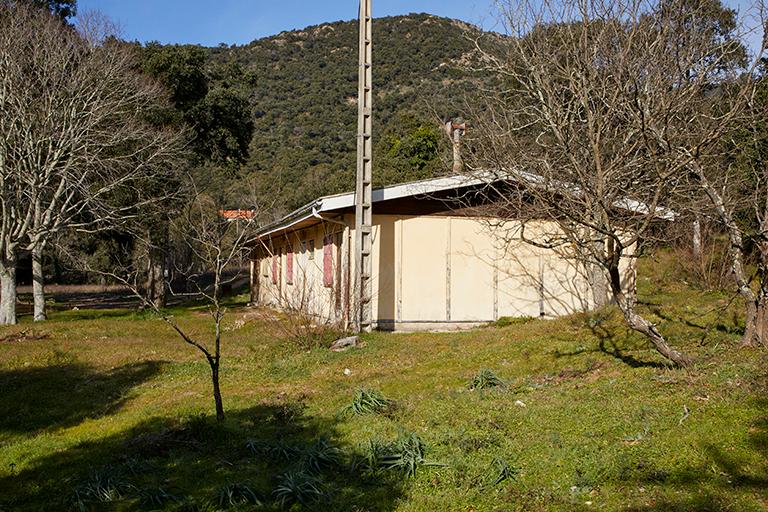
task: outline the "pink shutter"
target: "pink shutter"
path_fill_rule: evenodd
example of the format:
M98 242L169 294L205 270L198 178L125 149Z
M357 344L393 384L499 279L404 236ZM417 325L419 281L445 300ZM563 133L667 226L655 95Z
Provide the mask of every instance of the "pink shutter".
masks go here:
M293 284L293 247L288 247L286 255L286 284Z
M326 235L324 238L323 257L323 283L325 287L333 287L333 261L332 238L330 235Z
M273 253L272 258L272 283L277 285L278 281L278 255Z

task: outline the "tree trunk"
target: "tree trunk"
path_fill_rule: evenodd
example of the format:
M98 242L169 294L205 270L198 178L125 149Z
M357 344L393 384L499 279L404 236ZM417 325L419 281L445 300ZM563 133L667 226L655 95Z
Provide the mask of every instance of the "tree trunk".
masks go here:
M627 324L630 328L642 334L648 338L659 353L679 366L686 367L690 366L693 362L691 358L674 349L669 345L664 337L658 330L655 325L636 312L635 308L634 291L631 290L626 294L621 286L621 277L617 261L611 265L609 270L611 291L617 304L621 310Z
M760 342L757 336L760 330L758 324L758 306L760 301L750 285L743 263L743 254L740 234L730 229L731 247L730 249L732 270L736 279L739 293L743 298L745 306L745 331L742 340L742 346L754 346Z
M699 216L697 215L693 223L692 230L692 247L693 255L697 262L701 262L702 256L702 245L701 222Z
M15 255L11 257L0 258L0 325L12 325L17 323L16 312L17 293L16 290L16 260Z
M764 241L757 245L760 252L758 266L758 277L759 289L752 302L747 301L746 308L747 317L743 345L748 346L759 346L768 347L768 241Z
M166 303L165 266L165 255L163 250L158 248L150 248L149 255L148 271L146 288L147 298L161 308L165 307Z
M47 319L45 301L43 262L43 256L44 244L39 244L31 250L32 262L32 268L34 316L34 321L43 321Z
M758 297L758 301L756 305L754 341L764 347L768 347L768 283L764 282Z
M211 373L213 388L213 394L215 403L216 415L218 421L222 421L224 418L224 412L219 380L219 363L220 365L219 359L209 358L209 364L211 369Z
M609 303L609 293L607 281L605 277L605 273L599 263L591 262L586 265L588 265L588 272L589 276L588 280L592 288L593 300L593 306L595 309L599 309L605 306Z
M758 298L751 287L744 266L743 240L741 230L726 206L720 193L711 185L700 167L695 167L702 187L712 203L725 227L729 238L731 266L738 287L738 291L745 303L745 331L742 341L742 346L754 346L756 342L756 336L760 331L765 332L764 328L758 329Z

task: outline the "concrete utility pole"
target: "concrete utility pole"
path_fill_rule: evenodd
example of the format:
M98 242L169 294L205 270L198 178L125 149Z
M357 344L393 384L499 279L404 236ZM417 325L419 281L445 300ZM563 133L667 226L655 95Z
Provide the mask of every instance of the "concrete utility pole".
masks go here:
M358 115L357 168L357 178L355 199L356 205L355 230L356 234L356 267L355 292L358 298L358 316L355 323L358 332L370 332L372 324L371 286L372 266L371 258L372 244L372 68L372 0L360 0L359 25L359 70Z

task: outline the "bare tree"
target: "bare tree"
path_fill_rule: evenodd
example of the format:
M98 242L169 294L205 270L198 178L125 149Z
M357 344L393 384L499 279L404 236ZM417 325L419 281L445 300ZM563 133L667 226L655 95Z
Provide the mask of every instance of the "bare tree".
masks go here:
M768 346L768 124L768 80L763 77L756 81L743 80L739 88L732 87L727 91L731 95L740 90L747 103L740 117L740 126L725 136L721 146L722 154L697 154L692 166L696 184L710 203L700 210L716 220L723 228L728 238L731 269L745 306L745 330L742 342L744 346ZM755 276L750 275L747 264L751 252L755 252ZM756 277L757 291L753 289L753 277ZM765 39L761 52L765 52ZM729 97L727 101L735 101Z
M45 319L45 305L41 259L43 252L54 236L65 230L93 231L114 226L141 212L142 208L160 198L147 194L146 183L169 173L182 147L182 136L178 131L164 130L152 123L151 116L163 101L162 89L139 73L133 48L112 38L114 31L106 19L96 16L82 18L77 32L47 12L14 2L0 2L0 195L0 282L2 286L0 305L0 324L16 323L15 272L19 250L32 252L35 320Z
M144 268L129 265L104 271L88 265L76 252L62 250L74 267L84 271L100 274L123 285L139 300L143 307L152 311L180 336L182 341L198 350L204 357L210 368L212 389L217 419L221 421L224 417L223 401L220 386L220 371L222 359L222 346L223 322L228 311L225 294L235 282L242 280L247 274L250 248L245 245L253 235L256 225L255 217L245 216L235 220L223 217L220 203L212 195L199 191L193 186L184 190L189 193L187 205L179 211L170 228L171 244L178 250L188 252L190 258L168 258L175 262L184 261L185 267L175 266L176 281L184 281L183 290L175 289L172 281L166 277L165 285L173 298L183 301L193 300L205 303L211 320L211 332L208 340L192 334L190 328L164 308L164 304L145 294ZM145 232L140 225L136 231L136 237ZM144 246L151 249L151 243L145 242Z
M479 68L496 78L496 87L480 92L482 109L473 113L474 170L496 169L515 183L514 192L498 189L493 193L502 210L520 216L523 221L516 237L533 244L553 249L582 262L600 306L603 288L620 309L629 327L647 337L660 354L679 365L689 365L692 359L671 347L657 327L637 311L634 286L624 286L620 262L653 237L655 223L676 216L664 207L682 190L690 190L690 172L696 156L712 150L724 134L739 122L740 102L725 103L717 117L712 115L712 85L739 79L734 67L722 65L733 58L737 45L713 39L695 37L695 28L679 19L681 9L668 9L668 3L651 0L562 0L552 1L506 0L502 12L510 37L478 43ZM526 221L550 220L551 230L527 237Z

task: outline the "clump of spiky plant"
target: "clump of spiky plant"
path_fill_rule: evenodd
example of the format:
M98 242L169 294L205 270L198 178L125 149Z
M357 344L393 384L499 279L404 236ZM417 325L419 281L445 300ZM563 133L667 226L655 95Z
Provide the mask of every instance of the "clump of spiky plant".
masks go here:
M299 457L301 450L299 447L287 443L281 440L272 441L256 440L248 440L245 447L255 455L263 456L274 461L282 461L289 462L295 460Z
M360 388L356 391L351 403L344 407L341 412L346 415L384 414L391 411L394 406L394 401L387 398L379 391L371 389Z
M101 502L103 503L116 501L122 499L126 494L135 490L134 486L123 478L121 472L112 467L106 467L96 471L93 471L85 481L76 487L73 501L75 510L87 510L87 503L92 502Z
M424 443L416 433L401 433L394 442L387 443L371 440L367 446L366 457L368 468L374 471L381 469L398 471L411 478L415 477L418 467L423 466L444 466L444 464L429 461L425 458L426 450Z
M287 472L280 477L278 485L273 492L273 495L278 504L283 507L287 507L296 503L308 508L312 509L314 504L326 498L326 493L320 480L315 476L303 471Z
M500 387L506 387L506 383L500 378L490 369L485 368L478 371L471 379L468 386L470 390L482 390Z
M248 483L231 483L219 489L219 505L223 507L227 506L252 505L263 506L263 503L257 492L254 491Z
M500 458L496 458L494 462L496 476L493 484L494 486L508 480L515 480L519 472L519 469L515 467L510 465L506 460Z
M342 451L325 438L319 438L305 449L302 464L304 470L313 474L317 474L323 471L341 465Z

